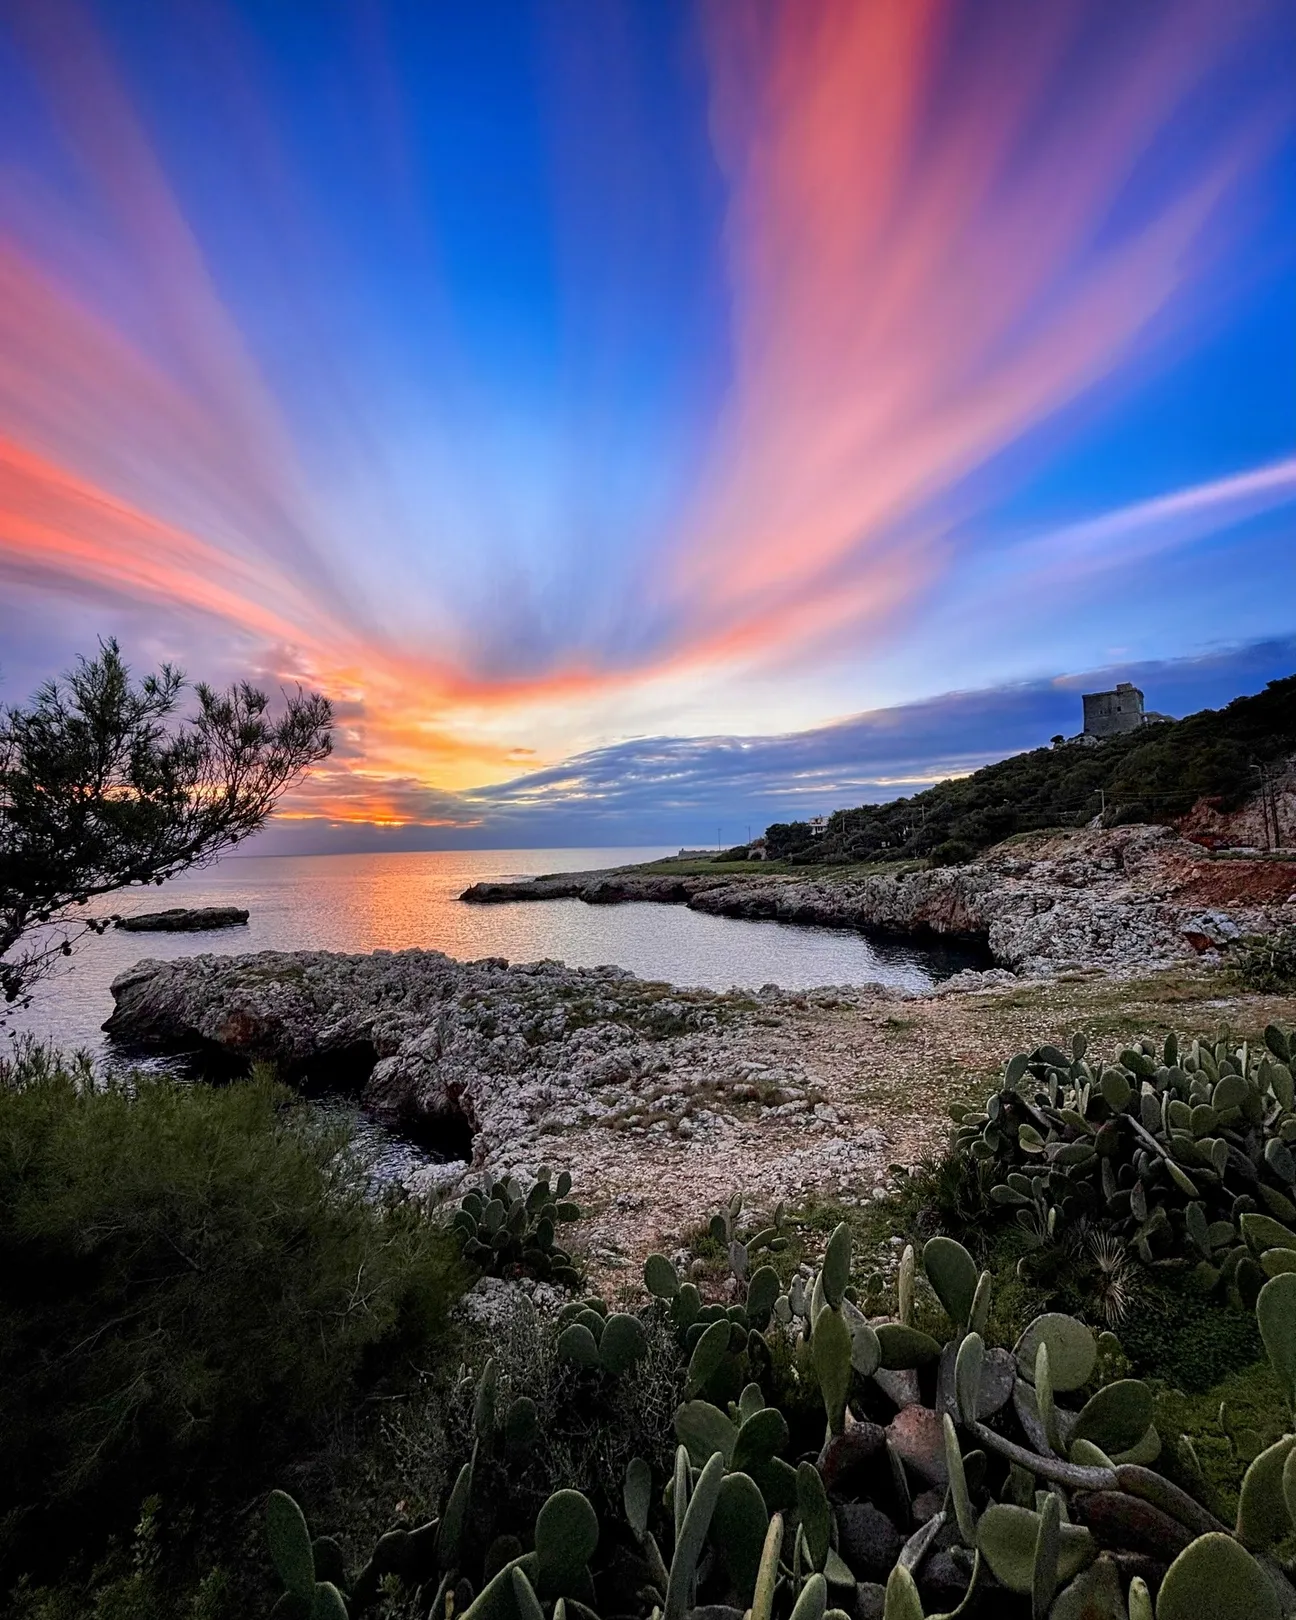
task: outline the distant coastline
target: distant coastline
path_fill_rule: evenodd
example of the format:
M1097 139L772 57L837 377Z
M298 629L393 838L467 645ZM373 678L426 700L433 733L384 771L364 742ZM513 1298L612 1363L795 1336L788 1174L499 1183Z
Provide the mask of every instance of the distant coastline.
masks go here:
M1296 899L1296 864L1238 855L1224 863L1159 824L1019 834L961 866L928 867L916 862L786 870L775 863L735 863L668 860L630 867L546 875L515 882L478 882L460 896L473 905L576 898L594 907L639 901L677 904L713 915L849 929L914 940L934 937L985 949L992 964L1034 978L1085 967L1126 974L1201 956L1214 958L1243 935L1270 933L1292 920Z

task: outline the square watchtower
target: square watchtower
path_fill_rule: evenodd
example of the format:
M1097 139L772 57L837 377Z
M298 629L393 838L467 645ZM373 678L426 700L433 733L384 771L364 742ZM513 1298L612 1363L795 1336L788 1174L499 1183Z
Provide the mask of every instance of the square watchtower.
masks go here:
M1144 693L1131 683L1123 682L1110 691L1083 695L1084 735L1102 739L1137 729L1145 722Z

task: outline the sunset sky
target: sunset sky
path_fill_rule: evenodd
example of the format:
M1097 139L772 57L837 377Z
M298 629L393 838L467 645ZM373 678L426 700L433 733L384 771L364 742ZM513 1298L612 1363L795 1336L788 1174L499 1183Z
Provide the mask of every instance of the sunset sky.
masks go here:
M1079 727L1079 692L1130 677L1167 713L1218 703L1296 669L1296 14L1288 0L714 0L472 0L243 0L0 0L0 699L14 703L111 632L139 670L170 658L201 678L319 687L341 720L333 759L294 796L263 849L735 841L774 819L890 796Z

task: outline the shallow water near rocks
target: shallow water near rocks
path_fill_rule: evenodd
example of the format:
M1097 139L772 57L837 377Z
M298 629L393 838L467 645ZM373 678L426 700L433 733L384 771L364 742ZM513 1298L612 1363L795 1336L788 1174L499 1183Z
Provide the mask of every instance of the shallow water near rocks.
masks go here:
M713 917L677 905L644 903L597 907L573 900L470 906L457 898L473 882L564 871L581 871L655 859L674 850L644 848L483 851L283 857L228 857L209 869L184 875L159 888L127 891L100 903L94 914L237 904L250 910L249 925L195 933L133 933L112 929L77 952L68 971L39 987L32 1007L10 1019L8 1030L111 1059L99 1027L112 1010L111 979L144 957L170 959L197 954L313 949L354 952L417 947L440 950L463 961L492 955L520 962L552 957L574 966L619 965L647 979L720 990L774 983L788 990L876 981L918 993L963 968L989 966L983 955L958 946L871 939L855 931ZM379 1180L395 1179L444 1155L399 1137L366 1115L346 1092L331 1087L311 1098L320 1112L349 1118Z

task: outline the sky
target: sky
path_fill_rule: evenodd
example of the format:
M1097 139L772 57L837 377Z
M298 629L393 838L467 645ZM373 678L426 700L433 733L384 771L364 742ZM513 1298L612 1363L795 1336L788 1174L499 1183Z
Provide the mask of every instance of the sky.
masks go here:
M643 0L408 0L0 0L0 698L14 703L111 633L140 672L170 658L198 678L325 690L339 717L333 758L293 793L258 847L273 851L735 841L775 820L893 796L1079 727L1079 693L1129 677L1167 714L1218 704L1296 668L1296 12L1285 0Z

